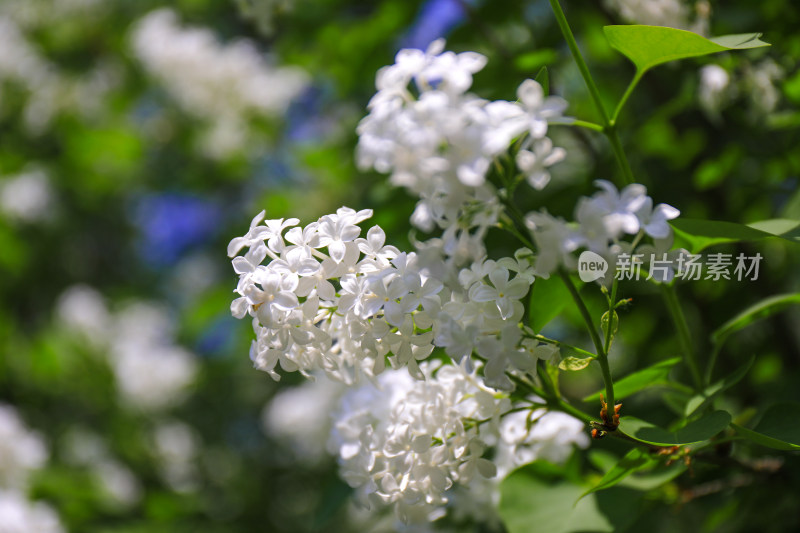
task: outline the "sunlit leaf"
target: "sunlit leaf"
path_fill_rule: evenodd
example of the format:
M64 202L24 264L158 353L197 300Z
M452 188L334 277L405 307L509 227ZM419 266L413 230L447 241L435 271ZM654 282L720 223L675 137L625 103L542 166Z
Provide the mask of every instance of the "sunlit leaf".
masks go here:
M630 59L637 68L637 76L641 76L646 71L658 65L675 60L706 55L729 50L745 49L769 46L769 44L759 40L760 33L729 35L708 39L692 32L668 27L639 25L614 25L604 27L604 32L610 45Z
M594 359L593 357L580 358L573 356L568 356L561 361L558 366L561 370L570 371L576 371L581 370L587 367Z
M681 358L672 358L667 360L661 361L651 366L635 372L619 380L614 382L615 397L619 399L624 398L644 389L649 386L661 384L665 382L669 372L675 365L681 361ZM599 396L603 392L602 390L583 398L586 402L599 400Z

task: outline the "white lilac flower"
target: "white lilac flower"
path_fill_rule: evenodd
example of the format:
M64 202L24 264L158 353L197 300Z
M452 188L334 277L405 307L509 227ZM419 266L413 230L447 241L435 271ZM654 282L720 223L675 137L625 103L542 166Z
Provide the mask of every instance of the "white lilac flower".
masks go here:
M41 437L26 427L20 418L16 409L11 406L0 404L0 488L7 488L25 490L31 472L42 468L48 457L48 452Z
M386 244L384 231L374 225L363 239L358 225L372 212L340 208L335 215L327 215L303 228L293 227L285 236L292 244L287 246L280 231L265 232L259 229L260 215L245 237L234 238L229 251L241 254L243 245L250 250L231 260L239 278L231 313L238 317L252 316L256 338L249 352L255 366L279 380L279 369L310 374L318 372L348 384L380 374L389 365L393 368L406 367L413 377L423 378L419 366L438 346L458 360L471 356L476 346L491 346L490 338L498 338L498 331L520 320L525 309L520 300L527 295L534 276L529 253L497 262L481 258L446 285L421 264L416 253L404 253ZM506 369L503 357L489 367L502 374ZM266 256L263 239L270 239L269 249L276 252ZM267 220L264 226L279 227L283 225ZM523 349L519 338L510 349Z
M510 413L503 417L499 430L503 444L498 447L497 463L500 477L519 466L541 459L558 464L565 462L573 451L573 447L586 448L589 444L589 439L584 422L564 413L538 409L533 411L519 411Z
M411 220L415 226L426 231L443 230L443 239L429 244L441 244L443 254L458 266L481 258L485 253L483 242L487 229L497 223L502 207L493 186L486 181L493 159L508 150L515 138L524 137L519 147L524 153L520 156L532 186L541 189L549 178L546 168L563 159L563 150L553 147L545 136L549 121L561 121L566 102L556 97L544 97L542 87L533 80L524 81L518 90L519 102L499 101L490 102L468 93L473 75L484 67L486 58L478 54L444 52L444 42L440 40L431 44L427 51L401 50L397 55L395 64L381 69L376 78L377 92L368 105L369 113L358 126L359 139L357 157L359 166L389 174L393 184L407 188L420 199Z
M562 148L558 147L554 148L551 140L546 137L535 141L531 147L527 150L520 150L516 156L516 164L526 177L526 179L533 189L542 190L550 182L550 174L547 168L558 162L563 160L566 156L566 151Z
M546 213L529 213L526 217L526 224L532 235L537 248L535 271L538 276L547 277L561 266L571 271L575 265L574 251L584 248L600 255L613 264L620 253L631 253L632 246L636 245L643 236L647 235L660 247L667 246L662 251L666 253L672 242L673 231L668 222L681 214L676 208L666 204L659 204L653 207L653 200L646 193L646 188L639 184L630 184L620 191L608 181L598 180L594 183L603 190L590 197L583 197L578 201L575 211L576 224L567 223ZM632 242L622 240L632 235Z
M346 391L337 414L328 448L339 457L341 476L356 489L358 497L364 504L379 503L392 505L398 517L405 522L430 519L438 514L437 508L449 501L447 491L457 484L468 484L475 476L492 477L495 473L494 465L482 456L487 446L485 440L495 439L501 415L511 407L507 398L496 398L495 392L482 386L474 373L467 372L464 365L438 367L424 362L420 367L426 379L417 382L402 372L388 371L379 376L377 385L369 384Z

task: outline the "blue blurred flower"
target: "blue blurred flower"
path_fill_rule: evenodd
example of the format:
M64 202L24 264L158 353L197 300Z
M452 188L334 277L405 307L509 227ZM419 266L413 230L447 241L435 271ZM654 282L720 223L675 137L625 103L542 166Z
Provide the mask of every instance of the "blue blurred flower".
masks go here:
M441 37L445 37L454 29L466 20L467 12L461 0L428 0L423 6L417 18L402 40L402 48L414 48L425 50L431 42Z
M209 241L213 236L220 223L222 215L220 207L214 201L191 194L169 192L149 194L139 199L133 212L133 222L140 231L140 253L144 260L155 266L165 266L174 264L187 250Z
M207 357L226 357L233 351L224 349L230 346L236 339L238 321L227 312L214 320L200 337L196 345L196 351L201 355Z

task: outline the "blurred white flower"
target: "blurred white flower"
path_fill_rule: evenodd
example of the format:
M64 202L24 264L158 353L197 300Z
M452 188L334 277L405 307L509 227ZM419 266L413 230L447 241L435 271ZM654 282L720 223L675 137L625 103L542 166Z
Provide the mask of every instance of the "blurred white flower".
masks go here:
M146 410L160 410L174 405L183 399L197 372L198 365L194 354L174 342L173 322L164 308L152 303L134 301L115 313L110 312L102 294L87 286L79 285L70 288L60 296L56 309L56 316L62 324L80 335L97 349L105 351L108 362L114 374L120 399L130 407Z
M184 422L175 420L171 421L160 422L153 431L152 439L154 445L153 449L160 465L161 475L169 486L177 492L189 492L195 490L198 485L198 473L196 465L196 459L200 445L200 439L193 428Z
M248 121L255 116L271 117L284 113L290 102L308 84L308 75L301 69L294 67L275 67L268 63L252 42L241 40L227 45L221 44L210 30L201 28L181 28L175 11L163 7L146 15L135 24L131 38L132 49L144 68L160 82L185 112L209 122L203 147L211 157L224 157L242 149L248 140Z
M713 116L717 115L719 111L727 101L729 97L729 89L731 81L730 76L726 70L718 65L714 64L710 64L700 68L700 78L699 97L700 103L704 110Z
M500 432L503 445L499 446L496 460L501 477L519 466L539 459L558 464L565 462L574 450L573 446L584 448L588 447L590 442L584 422L564 413L539 409L532 411L517 411L504 416L500 425Z
M59 296L56 305L56 315L59 321L70 330L83 336L85 340L96 346L103 346L108 343L111 335L112 317L107 307L106 301L98 291L86 285L75 285L70 287Z
M300 385L280 390L266 405L262 414L262 424L266 434L286 442L296 459L301 459L305 462L317 462L325 456L325 443L331 428L331 409L345 391L345 387L340 383L320 377L318 379L306 381Z
M45 220L50 217L54 204L54 196L50 182L46 174L40 170L30 170L14 176L0 178L0 213L12 220L29 223Z
M9 405L0 404L0 488L8 488L26 490L30 473L43 467L48 458L48 453L43 440L39 435L26 427L20 418L16 409Z
M140 481L128 467L112 455L106 443L99 435L83 429L73 427L65 434L61 443L61 450L66 461L74 465L84 467L88 470L108 503L114 507L121 508L130 508L141 500L143 491Z
M664 26L692 31L704 35L708 30L708 21L711 9L707 0L701 0L690 3L684 0L604 0L605 5L616 12L629 23L647 25Z
M45 503L28 501L24 495L16 491L0 489L0 533L61 533L65 531L56 512Z

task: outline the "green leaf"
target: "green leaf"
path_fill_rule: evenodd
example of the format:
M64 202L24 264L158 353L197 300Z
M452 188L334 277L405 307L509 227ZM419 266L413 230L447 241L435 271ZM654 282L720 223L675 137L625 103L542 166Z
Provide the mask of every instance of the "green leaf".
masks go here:
M594 492L612 487L634 472L645 468L657 462L654 458L640 448L634 448L623 457L604 475L598 483L581 495L581 498Z
M671 465L661 468L657 467L653 470L640 475L633 475L625 478L618 484L621 486L643 491L651 490L661 486L682 474L687 468L683 462L676 462Z
M770 219L749 224L747 225L753 228L793 242L800 243L800 221L782 218L780 219Z
M617 312L613 310L612 311L609 319L609 311L606 311L601 318L601 327L603 334L603 339L609 338L609 342L608 347L610 347L613 340L619 329L619 318ZM610 338L609 335L609 328L610 330Z
M716 411L698 420L694 421L675 431L669 431L658 427L648 422L632 417L621 417L618 430L635 439L648 444L659 446L670 446L691 444L707 440L725 429L731 422L731 415L724 411Z
M709 404L714 398L740 381L747 373L753 364L755 357L751 357L746 364L741 367L728 376L704 389L701 394L696 395L689 399L684 409L684 415L687 417Z
M687 248L691 253L697 253L710 246L725 243L748 241L756 241L774 237L781 237L795 243L794 237L787 237L778 233L772 233L763 229L759 229L758 225L768 221L760 222L748 225L722 221L713 221L697 219L680 218L669 222L675 231L676 239L675 246ZM776 226L766 225L768 229L777 230ZM781 229L786 229L784 225Z
M658 362L651 366L635 372L619 380L614 382L615 398L620 399L627 397L650 386L665 383L670 370L682 359L678 357ZM599 400L599 395L605 391L601 390L584 398L582 401L591 402Z
M568 356L561 361L558 366L561 370L570 371L576 371L581 370L587 367L594 359L593 357L580 358L573 356Z
M587 488L564 479L542 479L525 466L511 473L500 485L501 497L499 512L508 533L529 533L534 530L550 533L564 533L590 531L597 532L623 531L629 527L637 517L637 511L641 508L642 494L637 491L615 487L599 493L594 493L575 502Z
M553 275L547 279L541 278L537 278L533 284L530 297L529 310L529 319L530 327L538 334L542 329L547 324L560 313L565 306L571 301L571 296L565 284L559 276Z
M761 420L753 430L748 429L735 424L730 424L738 433L749 440L767 447L789 451L800 450L800 404L794 403L775 404L768 408Z
M724 343L731 334L748 326L757 321L764 319L781 311L791 305L800 304L800 293L791 293L789 294L777 295L765 299L749 307L728 321L712 333L711 339L718 346Z
M729 50L754 48L770 45L759 40L760 33L729 35L708 39L692 32L667 27L638 25L613 25L604 27L604 33L610 45L630 59L636 67L638 77L648 70L658 65L675 60L706 55Z

